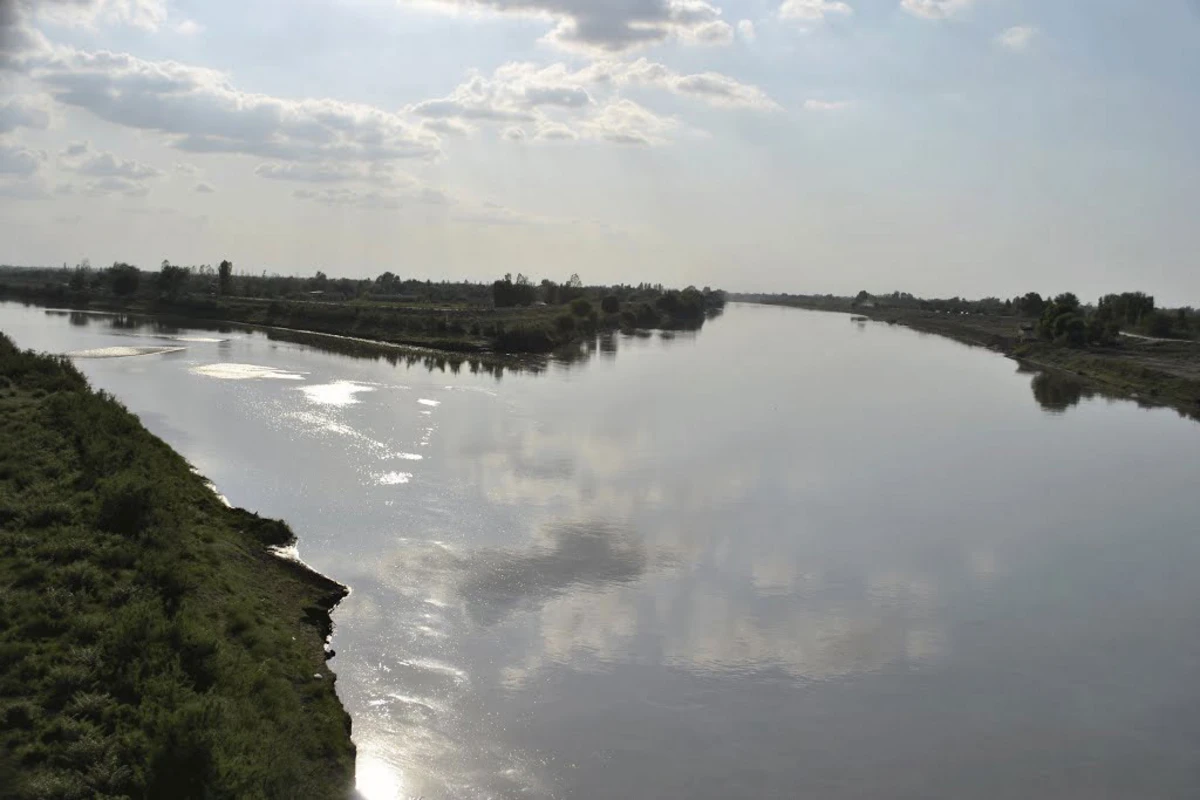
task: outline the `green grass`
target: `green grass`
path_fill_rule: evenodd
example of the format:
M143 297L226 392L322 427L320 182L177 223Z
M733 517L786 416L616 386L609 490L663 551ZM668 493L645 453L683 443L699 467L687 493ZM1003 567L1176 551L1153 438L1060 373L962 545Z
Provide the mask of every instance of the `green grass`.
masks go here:
M19 351L0 334L0 796L20 798L164 797L177 798L292 798L345 796L352 782L354 755L347 716L336 697L323 652L330 608L345 594L342 586L267 553L266 546L294 539L286 525L224 506L184 461L112 398L92 390L67 360Z

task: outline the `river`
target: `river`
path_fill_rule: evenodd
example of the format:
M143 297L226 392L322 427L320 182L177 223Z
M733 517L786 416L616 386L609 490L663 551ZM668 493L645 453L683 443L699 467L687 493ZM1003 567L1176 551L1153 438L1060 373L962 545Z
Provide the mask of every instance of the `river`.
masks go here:
M201 471L231 502L291 523L304 561L353 589L335 613L334 668L359 750L356 784L363 798L689 798L1179 798L1200 787L1200 507L1196 467L1200 428L1169 410L1145 410L1026 372L999 355L878 323L858 325L837 314L735 304L695 335L607 338L590 359L533 372L496 372L344 356L246 331L201 330L1 304L0 328L24 347L72 354L95 386L111 392ZM101 358L112 347L166 348L157 354Z

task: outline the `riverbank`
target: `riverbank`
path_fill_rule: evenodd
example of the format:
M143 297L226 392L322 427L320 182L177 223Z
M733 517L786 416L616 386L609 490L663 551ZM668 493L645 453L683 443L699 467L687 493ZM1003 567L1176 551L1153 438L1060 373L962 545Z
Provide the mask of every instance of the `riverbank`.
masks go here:
M330 611L346 594L344 586L267 551L295 540L285 524L225 506L186 462L111 397L91 390L83 376L65 359L23 352L0 334L0 696L0 783L5 797L346 797L353 783L354 755L349 719L336 695L324 648L331 628Z
M623 300L615 295L582 294L568 303L531 302L520 306L495 307L479 303L399 302L371 295L337 299L320 292L271 298L201 292L159 292L153 275L137 282L141 289L121 294L104 282L103 273L94 276L95 287L73 288L60 270L0 268L0 298L52 307L140 314L333 335L394 345L480 356L542 355L577 346L601 332L634 329L695 330L724 306L724 294L692 288L630 295Z
M1020 329L1031 321L1009 316L977 314L942 314L914 310L855 308L851 313L879 322L902 325L921 332L939 335L970 345L988 348L1029 365L1072 373L1104 387L1108 393L1126 397L1144 404L1170 407L1189 417L1200 417L1200 344L1187 341L1172 341L1123 337L1114 345L1077 348L1061 346L1031 338ZM789 306L825 311L833 310L788 303Z

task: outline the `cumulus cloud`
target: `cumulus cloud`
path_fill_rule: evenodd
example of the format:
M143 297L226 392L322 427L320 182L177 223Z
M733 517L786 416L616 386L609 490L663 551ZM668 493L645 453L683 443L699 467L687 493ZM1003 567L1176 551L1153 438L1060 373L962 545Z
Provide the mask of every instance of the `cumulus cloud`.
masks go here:
M720 9L703 0L623 0L616 2L601 0L409 0L430 7L438 7L455 11L490 11L503 14L540 17L551 21L556 25L546 38L548 42L564 48L611 52L619 52L661 42L673 36L689 42L703 41L697 33L709 26L707 35L712 37L714 29L710 26L721 19Z
M902 0L901 7L912 15L928 19L945 19L963 10L971 5L974 0Z
M33 176L47 159L47 155L44 151L31 149L17 143L0 141L0 175L26 177Z
M118 176L110 176L87 182L84 187L84 194L93 197L100 197L118 195L123 195L129 197L142 197L149 193L149 188L145 183Z
M538 127L533 138L540 141L573 141L579 139L579 134L564 124L555 122L542 122Z
M509 141L519 142L526 140L527 135L524 129L518 126L510 126L501 131L501 137Z
M535 123L543 127L556 116L579 119L594 115L621 87L636 86L662 90L701 101L711 106L765 111L778 110L778 105L761 89L715 72L682 75L663 65L643 58L633 62L599 61L574 71L562 63L545 66L528 63L510 63L497 68L490 77L474 74L448 97L413 105L409 110L414 114L437 115L438 119L466 118L475 121Z
M237 153L295 161L357 160L362 161L431 157L438 152L437 135L408 123L401 115L370 106L327 99L293 100L242 91L234 87L222 72L168 61L147 61L128 54L82 51L62 47L53 57L43 58L33 73L60 103L86 110L111 123L164 133L175 148L196 153Z
M197 193L207 194L214 193L216 190L212 185L206 182L200 182L195 185L194 190Z
M728 45L734 40L734 32L732 26L722 20L715 20L699 26L681 35L683 39L689 42L702 45Z
M293 192L294 197L333 206L341 206L376 209L397 209L411 205L431 205L438 206L451 204L451 199L441 191L426 187L418 188L404 192L371 189L367 190L362 189L338 187L319 189L300 189Z
M997 36L996 42L1006 49L1016 51L1023 51L1031 45L1038 33L1038 29L1032 26L1022 25L1007 29Z
M33 10L38 18L55 24L85 26L94 26L98 24L126 24L146 30L156 30L168 19L165 0L45 0L35 3L30 0L18 0L17 5Z
M9 133L20 127L36 129L45 129L49 124L50 115L44 97L17 96L0 105L0 134Z
M804 110L818 112L831 112L843 110L849 106L848 101L831 101L815 99L807 99L804 104Z
M738 22L737 27L738 32L742 39L748 42L753 42L756 38L756 28L754 22L748 19L743 19Z
M420 127L435 134L445 136L468 136L472 131L472 127L464 122L450 118L426 118L421 121Z
M60 155L60 167L78 174L93 177L118 177L138 181L163 176L163 171L152 166L130 159L123 159L107 151L93 152L87 142L70 144Z
M205 30L204 26L192 19L185 19L174 26L175 33L185 36L192 36L200 34Z
M647 109L628 99L618 99L608 104L580 127L584 133L591 137L618 144L635 145L651 145L664 143L666 135L678 125L674 120L656 115Z
M829 14L835 14L848 15L853 13L852 7L847 3L840 0L785 0L779 10L780 18L789 20L818 21L822 20Z
M193 177L198 176L200 172L199 168L192 164L184 162L176 162L174 165L174 172L182 176Z

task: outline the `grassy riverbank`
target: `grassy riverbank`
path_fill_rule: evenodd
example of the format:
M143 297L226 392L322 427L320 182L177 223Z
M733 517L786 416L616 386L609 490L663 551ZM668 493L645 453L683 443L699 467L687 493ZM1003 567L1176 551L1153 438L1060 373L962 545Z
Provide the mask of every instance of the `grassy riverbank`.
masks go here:
M919 310L854 306L833 309L827 305L791 301L771 303L815 310L839 311L946 337L971 345L988 348L1028 364L1071 373L1101 385L1110 393L1135 399L1144 404L1169 406L1190 417L1200 416L1200 342L1153 340L1122 336L1111 344L1100 346L1070 347L1039 339L1022 330L1031 321L1012 316L974 313L942 313Z
M493 287L474 283L432 284L420 295L396 294L394 288L425 283L376 280L237 276L221 281L166 263L158 273L143 273L129 265L119 264L105 270L0 267L0 298L75 309L136 313L323 333L467 354L543 354L577 345L603 331L646 329L697 329L724 306L724 293L707 289L668 290L660 286L595 286L496 282Z
M284 524L225 506L187 463L109 396L91 391L82 375L65 360L21 351L0 334L0 797L83 798L110 796L193 798L338 797L350 792L354 761L348 718L337 699L322 648L330 627L328 612L346 593L341 585L267 552L267 545L289 544L294 537Z

